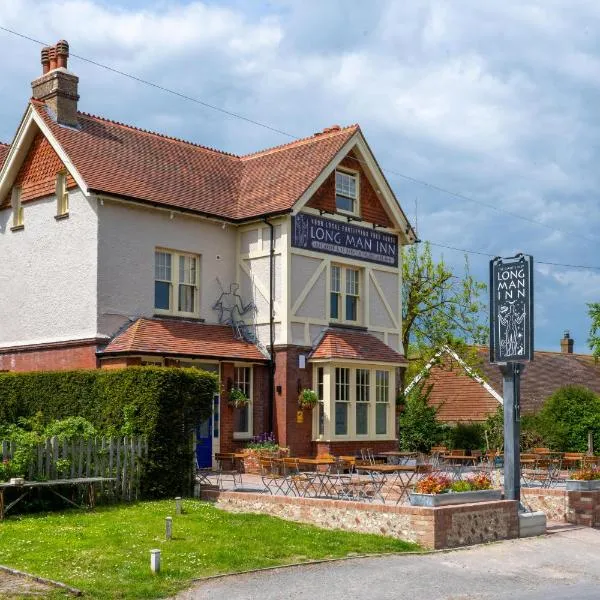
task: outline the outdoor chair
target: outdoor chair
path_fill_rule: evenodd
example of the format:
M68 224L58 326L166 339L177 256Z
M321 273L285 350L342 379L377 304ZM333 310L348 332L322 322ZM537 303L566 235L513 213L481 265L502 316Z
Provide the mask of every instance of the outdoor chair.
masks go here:
M283 473L281 464L278 464L276 460L267 458L265 459L261 458L259 461L261 472L261 479L264 486L271 495L281 494L286 496L293 492L290 487L290 481L287 476Z
M360 464L364 465L367 464L371 464L371 465L375 464L375 458L372 449L368 448L364 449L364 448L360 450L360 451L362 463Z
M582 466L585 460L585 454L577 452L565 452L563 455L563 467L570 471L577 470Z
M551 449L544 447L535 447L534 449L533 447L532 453L537 454L547 454L552 453Z
M242 486L242 472L237 468L238 460L234 453L215 453L215 460L217 467L215 471L217 478L217 482L219 489L223 490L223 482L226 480L232 481L234 489L238 486Z
M299 496L308 496L312 490L316 493L316 489L314 485L314 475L313 473L300 470L300 461L296 458L291 458L287 457L279 460L283 467L283 474L287 480L289 488L291 494Z

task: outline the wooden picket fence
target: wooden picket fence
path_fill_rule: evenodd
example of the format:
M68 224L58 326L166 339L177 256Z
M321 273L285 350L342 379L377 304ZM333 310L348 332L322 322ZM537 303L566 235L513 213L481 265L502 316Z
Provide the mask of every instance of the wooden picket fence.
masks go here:
M140 483L142 471L142 463L148 454L148 443L145 437L126 437L108 438L80 439L68 442L54 437L48 438L38 445L33 454L34 458L30 463L26 476L27 480L43 480L72 479L90 477L106 477L115 479L114 485L107 486L107 491L111 491L117 499L130 500L138 499L140 492ZM11 460L17 448L16 443L11 441L1 441L1 461Z

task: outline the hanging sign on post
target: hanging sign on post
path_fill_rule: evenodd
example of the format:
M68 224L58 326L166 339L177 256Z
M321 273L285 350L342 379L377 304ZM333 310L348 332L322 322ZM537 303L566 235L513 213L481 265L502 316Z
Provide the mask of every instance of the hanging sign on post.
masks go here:
M533 256L520 254L510 258L496 258L490 261L490 363L524 362L533 361L534 340L533 335Z

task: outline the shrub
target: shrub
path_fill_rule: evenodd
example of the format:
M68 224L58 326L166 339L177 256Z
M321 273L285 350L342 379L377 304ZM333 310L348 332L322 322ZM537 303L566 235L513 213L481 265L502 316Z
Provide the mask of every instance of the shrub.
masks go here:
M60 441L69 441L73 439L89 439L98 435L98 431L89 421L79 416L75 416L60 420L54 421L47 425L43 432L43 437L52 437L56 436Z
M192 484L193 446L192 435L196 426L210 415L213 397L217 384L215 375L194 369L183 369L156 367L133 367L119 370L85 370L54 372L0 373L0 423L15 424L25 417L29 422L36 419L45 426L53 420L81 417L89 422L102 434L119 432L124 423L133 431L148 437L148 453L141 484L143 496L148 498L190 493ZM81 420L69 420L61 426L64 434L80 427L86 428ZM38 434L32 431L26 433L37 438Z
M451 448L457 448L464 449L469 451L482 449L485 447L484 430L484 425L480 423L459 423L455 426L446 428L443 435L443 443Z
M573 473L570 477L572 479L585 481L600 480L600 469L591 467L587 467L579 470Z
M546 400L537 418L537 429L550 448L559 451L574 451L583 452L587 450L588 431L592 431L596 440L600 438L600 397L587 388L580 386L566 386L558 390Z
M399 418L399 445L402 450L415 452L429 452L432 446L437 444L441 431L441 426L436 417L437 413L437 407L428 405L428 399L432 389L432 385L425 386L425 382L415 386L405 398L404 403L404 409Z

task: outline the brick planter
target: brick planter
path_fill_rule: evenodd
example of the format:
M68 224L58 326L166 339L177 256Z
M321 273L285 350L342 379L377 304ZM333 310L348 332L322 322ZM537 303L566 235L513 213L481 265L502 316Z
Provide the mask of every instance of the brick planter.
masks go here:
M485 502L501 500L502 496L501 490L495 490L485 490L461 492L453 492L438 494L430 494L410 493L410 501L412 506L431 507L435 507L471 503Z
M289 448L280 448L277 452L257 450L250 449L246 449L242 452L246 455L243 460L244 470L245 473L256 474L260 474L261 470L260 465L260 459L269 458L281 458L289 456Z

